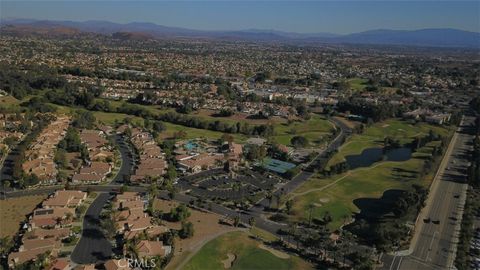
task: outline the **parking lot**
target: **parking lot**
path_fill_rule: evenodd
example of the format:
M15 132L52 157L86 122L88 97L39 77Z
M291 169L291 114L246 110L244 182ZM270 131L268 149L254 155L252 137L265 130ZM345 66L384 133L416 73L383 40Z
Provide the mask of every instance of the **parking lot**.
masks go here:
M245 170L234 176L233 177L229 175L222 169L214 169L185 177L179 180L177 185L181 190L189 193L197 197L207 199L218 199L226 201L239 201L246 199L253 203L265 196L267 192L275 189L275 186L281 182L281 178L267 174L262 174L249 170Z

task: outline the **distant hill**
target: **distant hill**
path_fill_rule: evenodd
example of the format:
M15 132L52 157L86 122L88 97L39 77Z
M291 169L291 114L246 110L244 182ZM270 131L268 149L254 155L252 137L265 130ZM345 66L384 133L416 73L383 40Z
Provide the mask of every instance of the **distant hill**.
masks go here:
M22 36L25 35L36 35L59 36L70 36L79 34L83 32L75 28L68 27L60 25L55 25L51 24L45 25L34 25L30 24L20 25L11 25L9 24L1 27L1 33L7 34L18 35Z
M374 30L358 33L350 34L345 36L334 38L333 41L345 43L378 44L399 45L431 46L450 47L465 47L480 48L480 33L471 32L453 29L422 29L420 30L407 31L405 30Z
M112 34L112 38L116 39L127 40L146 40L155 38L151 35L140 32L116 32Z
M105 21L86 21L82 22L66 21L45 21L24 19L0 20L1 33L24 34L31 32L39 34L44 33L53 35L62 34L60 35L76 34L80 32L86 32L112 36L121 39L142 39L174 37L208 38L230 40L273 41L296 43L319 43L342 44L363 44L396 45L436 47L464 47L480 49L480 33L453 29L392 30L374 30L344 35L338 35L330 33L298 33L273 30L253 29L234 31L205 31L159 25L152 23L135 22L122 24Z

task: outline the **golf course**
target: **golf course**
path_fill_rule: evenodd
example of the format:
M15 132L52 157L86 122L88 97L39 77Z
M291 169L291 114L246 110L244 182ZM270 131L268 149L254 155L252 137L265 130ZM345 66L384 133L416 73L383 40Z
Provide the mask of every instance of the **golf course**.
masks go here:
M299 258L265 246L259 241L252 239L248 233L236 231L225 234L209 242L198 251L185 266L183 269L187 270L206 269L214 270L217 269L233 269L237 270L272 269L278 270L287 269L311 269L313 267Z
M413 184L428 186L432 178L432 173L420 177L420 172L426 159L430 156L434 147L439 145L441 141L432 141L415 151L407 161L386 161L382 160L375 162L369 166L352 169L340 174L334 174L330 176L324 176L318 173L286 198L294 201L290 217L291 221L305 221L311 219L321 219L328 212L332 219L327 225L330 229L334 230L351 221L353 213L358 213L359 209L354 201L361 198L381 198L385 191L393 189L406 190L410 189ZM447 138L451 133L451 129L447 127L435 126L424 123L412 124L403 120L391 119L366 128L362 134L353 135L330 160L327 167L343 161L348 156L361 154L365 149L376 147L383 147L383 141L386 136L398 141L403 145L409 143L417 136L426 136L430 131Z

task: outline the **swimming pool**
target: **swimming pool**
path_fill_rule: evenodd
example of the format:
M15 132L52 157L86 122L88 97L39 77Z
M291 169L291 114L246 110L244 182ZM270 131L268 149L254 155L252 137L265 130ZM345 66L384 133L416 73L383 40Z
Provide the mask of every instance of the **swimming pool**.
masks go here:
M199 146L196 142L192 141L188 141L184 146L186 150L191 151L199 147Z

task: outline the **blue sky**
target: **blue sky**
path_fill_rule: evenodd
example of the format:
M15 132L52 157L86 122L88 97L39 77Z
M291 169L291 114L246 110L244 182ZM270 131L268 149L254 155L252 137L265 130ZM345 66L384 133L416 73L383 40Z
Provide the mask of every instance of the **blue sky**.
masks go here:
M435 0L419 1L393 1L389 0L379 1L271 1L165 1L74 1L70 0L56 1L8 1L0 0L0 18L31 18L38 19L83 21L88 20L104 20L123 23L134 22L151 22L164 25L206 30L235 30L255 28L260 29L272 29L296 32L314 32L349 33L375 29L406 29L437 28L452 28L480 32L480 1L439 1Z

